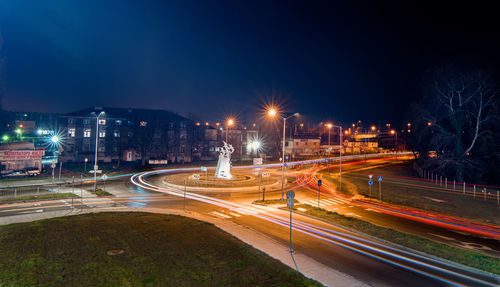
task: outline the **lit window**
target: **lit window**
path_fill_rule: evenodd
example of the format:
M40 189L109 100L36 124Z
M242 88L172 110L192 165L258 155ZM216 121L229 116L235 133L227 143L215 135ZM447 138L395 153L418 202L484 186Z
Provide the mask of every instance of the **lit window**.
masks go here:
M84 136L85 138L89 138L91 135L91 129L85 129L84 132Z
M106 137L106 132L104 131L99 131L99 137L103 138Z
M141 127L143 127L147 126L147 122L145 121L141 121L140 124Z
M68 135L71 137L75 137L75 128L72 128L68 129Z
M69 118L68 120L68 124L73 124L74 123L74 119L73 118Z
M106 120L104 119L100 119L99 121L99 125L105 125L106 124Z
M121 125L122 123L122 121L120 120L115 120L115 125Z
M84 119L83 122L83 124L90 124L90 119Z
M120 131L119 130L115 130L114 133L114 137L117 137L115 138L120 137Z

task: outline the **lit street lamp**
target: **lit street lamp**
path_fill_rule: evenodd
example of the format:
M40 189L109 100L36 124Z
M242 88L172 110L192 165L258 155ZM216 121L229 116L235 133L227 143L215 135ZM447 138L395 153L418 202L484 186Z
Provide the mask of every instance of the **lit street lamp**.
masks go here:
M229 118L226 123L227 128L226 129L226 143L228 143L228 138L229 128L234 124L234 120L231 118Z
M395 130L391 130L390 133L394 135L395 135L395 149L396 161L397 159L398 143L397 136L397 132Z
M333 126L331 123L330 123L326 124L326 125L328 129L328 144L330 147L330 131Z
M98 166L97 165L98 140L99 126L99 118L106 113L103 111L101 111L98 116L95 112L92 112L93 115L96 116L96 133L95 148L95 152L94 171L94 194L96 191L96 175Z
M341 193L342 187L342 153L343 137L342 126L340 126L329 124L333 127L335 127L339 128L340 143L339 150L339 190ZM347 130L346 133L347 135Z
M285 154L285 138L286 124L286 120L292 117L297 116L300 114L298 113L294 113L294 114L288 117L279 116L283 119L283 133L282 152L282 187L281 198L281 202L283 202L284 190L284 174ZM278 113L275 108L271 108L268 112L268 115L272 117L276 116Z

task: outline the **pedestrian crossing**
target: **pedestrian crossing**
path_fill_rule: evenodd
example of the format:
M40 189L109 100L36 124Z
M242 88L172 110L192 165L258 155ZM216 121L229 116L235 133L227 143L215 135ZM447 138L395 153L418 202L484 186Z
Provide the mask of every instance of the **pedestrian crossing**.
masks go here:
M335 205L346 204L340 200L332 198L326 198L324 199L320 199L320 206L330 206ZM316 206L318 205L318 201L316 200L309 200L305 202L305 203Z

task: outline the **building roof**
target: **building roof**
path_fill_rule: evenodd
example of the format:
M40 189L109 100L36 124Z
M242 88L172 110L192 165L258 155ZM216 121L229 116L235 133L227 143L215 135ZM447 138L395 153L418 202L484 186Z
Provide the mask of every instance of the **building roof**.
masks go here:
M16 142L0 144L0 150L34 150L35 148L33 143L32 142L28 142L22 141L24 142Z
M75 116L80 117L88 117L93 111L97 114L104 111L108 117L129 119L144 120L161 118L162 120L169 121L193 121L170 111L165 110L145 109L122 108L106 107L93 107L65 114L64 116L67 117Z

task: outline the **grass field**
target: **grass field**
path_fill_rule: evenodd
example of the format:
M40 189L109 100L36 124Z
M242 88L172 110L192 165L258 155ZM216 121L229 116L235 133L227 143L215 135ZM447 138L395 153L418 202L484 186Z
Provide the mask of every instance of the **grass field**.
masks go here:
M293 207L306 209L305 213L323 219L372 236L432 255L479 269L493 273L500 274L500 258L487 256L477 252L465 250L437 242L414 235L405 233L392 229L379 226L357 218L349 217L323 209L304 204Z
M41 194L37 196L33 195L21 196L19 196L15 198L10 197L8 198L0 198L0 202L19 201L38 200L51 199L70 198L72 197L72 193L52 193L50 194ZM73 198L79 198L79 196L73 194Z
M316 282L306 278L292 269L247 245L210 224L179 216L142 213L98 213L1 226L0 231L0 286L321 286ZM123 254L111 256L106 253L110 250L124 250Z

